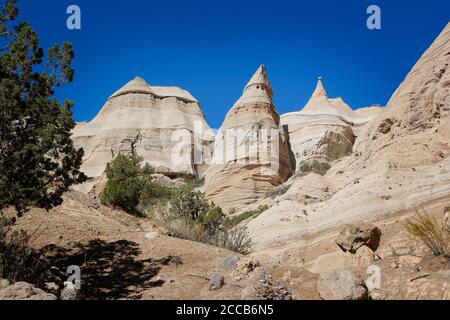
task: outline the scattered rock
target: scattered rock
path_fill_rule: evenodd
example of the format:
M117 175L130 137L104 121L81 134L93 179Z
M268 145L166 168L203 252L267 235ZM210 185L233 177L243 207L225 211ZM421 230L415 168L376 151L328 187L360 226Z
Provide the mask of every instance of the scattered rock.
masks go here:
M368 291L364 282L362 279L349 270L337 270L335 271L329 272L321 274L318 281L318 290L322 299L327 300L368 300Z
M265 278L265 280L261 280L254 282L242 290L241 300L293 300L292 294L286 287L273 280L269 273Z
M4 289L0 290L0 300L57 300L57 298L54 294L47 293L40 289L36 288L32 285L28 283L24 282L18 282L12 285L11 285Z
M232 256L218 263L217 266L222 269L230 271L230 270L234 270L238 262L240 261L240 257L238 256Z
M247 275L253 271L255 269L260 266L260 263L249 258L242 260L236 265L236 270L239 274L243 275Z
M357 250L355 254L352 258L352 264L353 266L362 267L367 267L371 265L374 261L376 257L374 252L369 247L365 246L363 246Z
M378 248L380 241L381 235L381 231L378 227L365 223L358 223L354 224L350 224L345 226L336 240L336 244L345 252L349 252L355 254L357 250L363 246L367 246L375 252Z
M57 284L53 282L48 282L50 283L45 283L45 287L46 291L51 292L49 293L57 294L60 288Z
M225 278L221 275L216 274L210 279L209 284L209 290L212 291L218 290L222 288L225 282L224 279Z
M271 277L270 272L264 268L262 267L258 267L254 269L254 271L250 274L249 279L249 280L257 282L265 282L270 281Z

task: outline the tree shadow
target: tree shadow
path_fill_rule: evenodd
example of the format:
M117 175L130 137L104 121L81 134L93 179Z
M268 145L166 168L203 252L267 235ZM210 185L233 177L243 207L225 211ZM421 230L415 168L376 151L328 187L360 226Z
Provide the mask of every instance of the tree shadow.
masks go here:
M144 290L164 285L164 280L153 280L160 271L162 265L182 264L181 258L170 256L160 259L149 259L139 260L138 256L142 253L138 243L123 240L112 242L108 242L101 240L93 240L85 244L77 244L74 248L68 249L51 245L44 248L42 252L48 260L54 274L58 274L59 283L66 281L68 276L66 273L67 267L72 265L79 266L81 271L81 288L78 297L83 300L137 299L141 298Z

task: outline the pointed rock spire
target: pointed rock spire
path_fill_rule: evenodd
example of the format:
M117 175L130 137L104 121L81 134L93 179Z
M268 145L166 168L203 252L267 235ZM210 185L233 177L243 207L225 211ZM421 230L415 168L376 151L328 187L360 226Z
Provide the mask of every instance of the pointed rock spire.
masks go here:
M316 88L306 106L301 111L301 113L311 115L325 114L340 115L337 109L333 105L328 97L322 82L322 77L319 77Z
M252 77L248 83L243 90L243 94L240 98L234 105L230 111L227 117L235 113L239 109L246 106L251 105L254 107L264 105L269 106L274 109L272 101L273 93L272 88L267 76L265 66L261 65Z
M317 85L315 91L313 93L312 97L327 97L327 94L324 88L322 81L322 77L320 76L319 75Z
M255 73L247 84L244 89L244 92L248 89L253 86L260 86L267 92L271 99L273 95L273 92L272 87L270 83L267 76L265 64L262 64Z
M148 83L142 78L138 76L137 75L134 79L129 82L124 86L113 94L109 99L125 94L132 93L146 93L151 94L152 92Z

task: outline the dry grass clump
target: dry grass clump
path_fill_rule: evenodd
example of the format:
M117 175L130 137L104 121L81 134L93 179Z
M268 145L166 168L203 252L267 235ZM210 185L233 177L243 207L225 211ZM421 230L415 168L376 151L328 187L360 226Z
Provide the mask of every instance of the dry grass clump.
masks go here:
M407 220L404 225L408 233L417 240L423 243L431 250L434 255L439 256L441 255L450 256L450 228L444 219L438 219L431 216L423 209L419 210L416 210L417 213L415 217Z

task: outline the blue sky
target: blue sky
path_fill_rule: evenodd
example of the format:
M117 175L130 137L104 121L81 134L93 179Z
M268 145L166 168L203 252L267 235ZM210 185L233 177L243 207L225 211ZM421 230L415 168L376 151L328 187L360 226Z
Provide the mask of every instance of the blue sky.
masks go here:
M74 116L77 121L92 119L112 93L138 74L154 85L176 85L188 90L199 100L210 125L216 129L220 126L228 110L239 97L245 84L260 64L266 64L275 94L275 104L280 114L298 110L306 103L315 86L318 75L322 75L330 97L341 96L354 108L376 104L384 105L417 60L450 20L450 0L413 1L409 0L347 0L295 1L275 0L177 1L129 0L125 1L95 0L21 0L19 4L22 19L28 21L39 33L43 47L66 40L73 43L77 55L73 65L76 69L75 82L57 91L57 98L69 98L75 102ZM72 4L80 6L82 13L82 30L72 32L66 28L66 8ZM382 11L382 30L367 30L366 25L366 8L372 4L379 5Z

